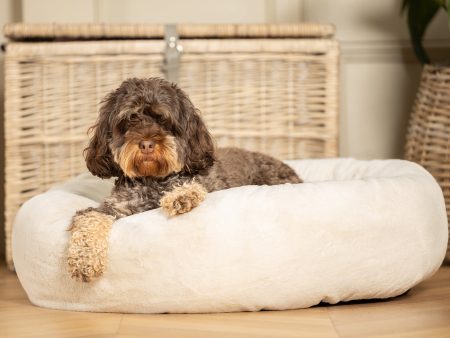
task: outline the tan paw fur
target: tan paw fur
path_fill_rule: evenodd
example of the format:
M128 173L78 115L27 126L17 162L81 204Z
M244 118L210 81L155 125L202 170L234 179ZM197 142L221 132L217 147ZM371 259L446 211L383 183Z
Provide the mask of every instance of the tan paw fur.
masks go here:
M68 255L68 260L69 270L71 277L84 282L89 282L103 274L106 266L109 234L111 226L114 221L114 217L93 210L85 212L81 212L74 216L70 230L72 234L69 244Z
M162 208L169 216L173 216L181 214L188 212L199 205L205 198L207 193L206 189L200 184L195 182L187 183L174 188L172 191L166 193L161 199L160 204Z

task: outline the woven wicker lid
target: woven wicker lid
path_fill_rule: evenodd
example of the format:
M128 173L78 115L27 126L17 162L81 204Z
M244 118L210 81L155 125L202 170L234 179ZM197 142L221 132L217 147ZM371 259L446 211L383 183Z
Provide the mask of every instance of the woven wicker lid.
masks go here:
M4 35L11 40L25 41L38 39L43 40L71 40L126 39L148 39L164 37L165 26L160 24L62 24L40 23L12 23L4 26ZM328 38L334 35L334 26L330 24L302 23L300 24L182 24L177 24L177 32L181 38Z

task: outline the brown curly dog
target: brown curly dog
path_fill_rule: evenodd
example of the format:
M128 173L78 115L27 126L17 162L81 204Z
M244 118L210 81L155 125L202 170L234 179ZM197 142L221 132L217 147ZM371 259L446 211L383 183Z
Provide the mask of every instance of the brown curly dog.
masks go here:
M77 211L70 228L71 236L68 252L68 263L72 277L87 282L101 275L105 270L108 248L108 237L113 222L119 218L160 207L170 216L188 212L202 202L208 192L245 185L270 185L302 182L294 170L282 162L266 155L234 148L215 149L210 135L197 110L188 97L178 86L159 78L138 79L134 78L123 82L120 87L106 96L101 107L97 123L93 126L94 134L85 152L87 167L93 174L102 178L117 177L112 193L99 207Z

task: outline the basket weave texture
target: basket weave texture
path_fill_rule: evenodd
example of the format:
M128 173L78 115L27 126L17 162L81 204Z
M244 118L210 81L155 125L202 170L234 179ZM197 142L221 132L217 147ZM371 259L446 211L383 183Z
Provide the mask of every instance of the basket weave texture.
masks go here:
M299 25L231 25L209 26L181 25L178 29L183 50L178 75L178 82L201 112L204 119L219 146L237 146L271 154L280 159L331 157L337 156L338 118L337 110L338 44L332 39L333 27L328 25L303 24ZM87 130L96 120L99 101L128 77L165 76L162 68L166 46L163 38L164 28L158 25L6 25L5 32L12 41L8 43L5 61L6 107L5 111L6 161L5 177L6 207L6 254L8 266L12 268L11 249L11 229L15 213L23 202L53 185L86 170L82 152L88 140Z
M165 33L164 25L144 24L77 24L17 23L15 24L7 24L4 28L4 35L13 40L23 40L42 39L46 40L57 39L79 40L82 39L136 39L163 38ZM244 38L248 37L255 38L286 38L290 37L297 38L318 38L333 37L335 29L333 25L307 23L302 24L218 24L214 25L190 24L181 24L177 25L177 29L178 35L182 38Z
M445 199L448 219L450 219L450 66L429 65L425 65L423 71L420 85L410 121L408 130L405 155L406 159L417 162L426 168L435 178L442 188ZM450 263L450 241L446 256L447 263Z

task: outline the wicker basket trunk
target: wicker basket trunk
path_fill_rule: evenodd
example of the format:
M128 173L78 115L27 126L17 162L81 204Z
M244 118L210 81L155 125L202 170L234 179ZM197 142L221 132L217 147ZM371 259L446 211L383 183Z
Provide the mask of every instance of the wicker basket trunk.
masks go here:
M450 66L429 65L425 65L423 71L420 85L410 121L408 130L405 155L406 159L417 162L426 168L436 179L440 185L443 191L445 199L448 219L450 219ZM446 262L450 264L450 241L446 256Z
M337 156L338 117L337 108L338 46L333 38L334 28L328 25L303 24L299 25L179 25L177 29L179 36L178 45L183 47L177 70L177 81L200 110L219 146L236 146L268 153L282 159ZM12 268L10 235L14 216L21 203L54 184L67 179L85 170L82 151L88 141L87 130L96 120L99 101L128 77L167 76L162 67L167 59L167 44L164 39L164 25L66 25L16 24L5 26L5 35L10 38L5 59L6 107L5 111L6 183L6 254L8 265Z

